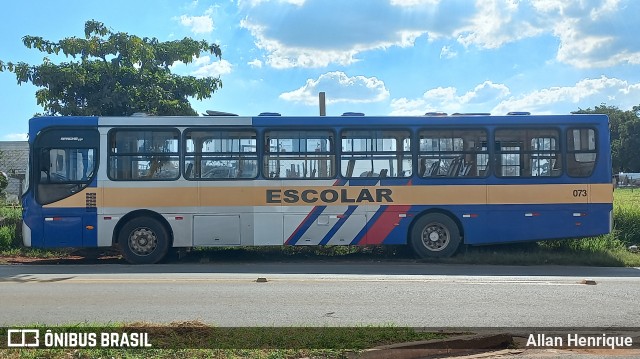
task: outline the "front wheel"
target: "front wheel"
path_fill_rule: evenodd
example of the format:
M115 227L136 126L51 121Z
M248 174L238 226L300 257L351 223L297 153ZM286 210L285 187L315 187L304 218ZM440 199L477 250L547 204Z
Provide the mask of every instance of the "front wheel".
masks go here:
M165 226L156 219L148 217L136 217L125 224L119 232L118 242L122 253L124 257L129 263L136 264L151 264L159 262L166 256L169 246L169 234Z
M410 242L415 253L422 258L435 258L450 257L455 253L459 246L461 241L461 237L459 228L453 219L446 215L441 213L429 213L419 218L412 228Z

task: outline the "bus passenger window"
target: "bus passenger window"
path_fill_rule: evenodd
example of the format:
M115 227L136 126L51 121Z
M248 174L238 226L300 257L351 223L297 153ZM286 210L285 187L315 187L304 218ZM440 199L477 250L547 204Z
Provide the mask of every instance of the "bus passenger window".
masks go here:
M109 149L108 176L114 180L173 180L179 178L179 144L180 132L176 129L150 129L146 130L114 129L109 132Z
M575 129L571 129L567 131L567 172L569 176L578 177L587 177L591 175L594 169L597 157L597 147L595 134L595 130L590 128L579 128Z
M183 177L189 180L223 180L246 179L257 177L257 169L256 134L255 130L249 129L226 130L214 129L189 129L185 131L186 146L185 159L186 169Z
M411 150L411 139L410 132L406 130L382 130L378 131L359 130L343 131L341 135L342 139L342 177L366 177L389 178L407 177L411 176L413 169Z
M333 144L333 132L326 130L307 130L303 131L289 130L268 131L265 137L266 149L264 156L264 173L267 178L308 179L320 179L333 178L335 174L335 158Z
M420 176L426 178L438 178L483 177L488 164L487 131L481 129L436 129L420 131L419 136L419 150Z
M496 165L496 175L499 177L544 177L559 176L561 172L560 149L558 143L559 135L559 130L555 129L537 128L520 128L518 129L498 129L495 133Z

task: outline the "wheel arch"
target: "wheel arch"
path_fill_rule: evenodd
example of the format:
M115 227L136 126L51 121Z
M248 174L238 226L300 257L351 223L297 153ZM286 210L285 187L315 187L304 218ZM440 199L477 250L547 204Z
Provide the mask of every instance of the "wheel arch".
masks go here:
M411 235L414 227L419 220L426 215L433 213L439 213L447 216L452 219L457 226L460 234L461 240L461 244L465 244L464 228L459 218L452 212L448 210L437 207L433 207L435 208L430 208L421 212L414 217L408 229L407 234L407 243L410 243L411 239Z
M169 248L173 245L174 234L171 226L165 217L154 211L146 209L140 209L128 213L121 218L116 225L113 231L112 236L112 244L117 246L119 234L125 224L131 220L135 218L142 217L149 217L154 219L160 222L164 226L167 231L169 235Z

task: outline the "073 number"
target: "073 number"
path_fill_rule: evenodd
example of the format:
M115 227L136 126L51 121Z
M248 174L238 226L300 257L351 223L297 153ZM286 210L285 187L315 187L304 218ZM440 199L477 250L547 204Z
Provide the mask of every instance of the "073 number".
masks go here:
M587 197L587 190L573 190L573 197Z

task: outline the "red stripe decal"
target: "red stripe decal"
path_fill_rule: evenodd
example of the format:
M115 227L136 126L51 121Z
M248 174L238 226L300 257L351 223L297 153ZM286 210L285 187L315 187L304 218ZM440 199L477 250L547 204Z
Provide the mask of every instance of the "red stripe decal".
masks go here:
M404 206L387 206L384 211L376 221L371 224L367 224L368 228L365 238L366 238L366 244L373 245L381 244L388 236L401 220L399 216L400 213L408 213L411 207L409 204ZM412 179L409 179L407 186L412 186Z
M408 212L411 206L388 206L380 216L375 223L371 224L366 235L366 243L372 245L381 244L396 226L396 225L401 219L398 214Z

